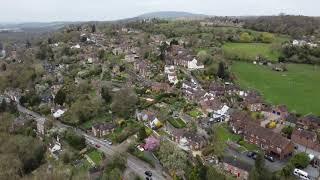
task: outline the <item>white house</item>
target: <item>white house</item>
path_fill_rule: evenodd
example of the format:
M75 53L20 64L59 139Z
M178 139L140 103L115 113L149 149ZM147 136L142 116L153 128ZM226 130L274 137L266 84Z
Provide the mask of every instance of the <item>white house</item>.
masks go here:
M58 109L57 111L53 113L53 117L55 118L59 118L66 112L64 110Z
M218 119L222 121L227 121L229 120L229 116L228 112L230 108L231 107L229 107L226 105L224 105L221 109L213 112L212 117L214 119Z
M188 61L187 65L188 69L192 70L199 69L203 69L204 67L204 65L198 65L198 61L195 57L192 61Z

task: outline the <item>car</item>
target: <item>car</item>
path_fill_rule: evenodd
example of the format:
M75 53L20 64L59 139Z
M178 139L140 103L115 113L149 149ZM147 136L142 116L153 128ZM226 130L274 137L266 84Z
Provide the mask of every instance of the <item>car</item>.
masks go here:
M108 145L112 145L113 143L112 142L108 140L104 140L104 143L105 141Z
M145 171L145 175L146 175L150 177L152 176L152 172L150 171Z
M250 151L247 153L247 157L252 158L253 158L253 156L257 153Z
M265 160L266 159L271 162L274 162L275 161L274 157L273 157L269 155L265 154L264 158L265 156Z
M152 180L152 178L150 177L146 177L146 180Z
M98 144L95 145L96 148L100 148L101 146Z

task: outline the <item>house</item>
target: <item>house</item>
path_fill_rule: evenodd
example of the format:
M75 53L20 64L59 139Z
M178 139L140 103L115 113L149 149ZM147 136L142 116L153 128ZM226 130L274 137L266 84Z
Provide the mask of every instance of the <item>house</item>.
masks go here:
M131 63L136 61L141 57L136 54L132 53L130 54L125 55L125 61Z
M137 72L144 77L149 77L151 73L150 70L150 65L146 60L143 60L139 61L135 61L134 64L134 68L136 72Z
M310 115L307 115L303 117L298 119L297 126L305 129L313 129L315 130L320 128L320 117L316 116L312 114L308 114Z
M296 114L290 113L289 114L286 119L284 123L285 123L286 127L287 126L295 127L297 123L298 118L297 118Z
M64 110L58 109L57 111L53 113L53 117L56 119L58 119L66 112Z
M310 149L314 150L315 151L320 152L320 145L317 138L317 134L314 132L306 130L300 129L295 129L292 134L291 137L292 142L293 142L296 144L298 144Z
M196 58L193 58L193 60L187 62L187 68L190 70L204 69L204 65L200 64Z
M261 127L259 124L254 122L255 121L250 120L250 115L249 117L246 113L238 112L232 115L231 123L230 124L235 133L243 135L245 141L256 145L265 151L266 153L271 155L277 158L282 159L286 158L292 155L293 151L294 151L294 147L293 143L286 138L277 133L273 132L272 130Z
M207 113L211 113L220 109L223 107L223 103L217 98L202 98L199 103L200 106L203 111Z
M151 90L155 92L164 92L168 93L172 91L172 90L169 84L165 83L161 83L158 82L154 83L151 85Z
M175 129L172 133L172 140L179 144L183 149L197 151L203 148L207 143L205 138L195 133L189 132L184 129Z
M240 161L233 157L223 157L225 158L221 161L223 162L223 167L224 171L225 171L231 174L237 178L235 179L242 180L247 180L249 176L249 172L251 171L252 167L250 164L245 163L242 161Z
M224 95L226 90L224 84L217 81L215 81L211 83L209 87L209 90L215 94L215 96L222 96Z
M262 98L257 92L252 91L248 93L246 97L244 97L243 106L247 108L249 110L253 112L257 112L262 110L264 106Z
M280 117L282 121L286 120L289 115L288 109L286 105L279 105L274 107L273 106L272 111L271 109L272 114L279 116L280 116Z
M175 71L175 66L170 65L166 65L165 68L165 70L164 71L167 76L168 80L170 83L175 85L176 84L179 82Z
M95 137L102 137L113 132L116 127L117 126L112 123L105 123L101 124L97 124L93 126L92 127L92 132Z
M141 112L136 111L136 117L138 121L142 121L148 123L149 123L150 127L153 129L157 129L163 126L162 122L156 117L155 113L154 113L150 111L144 110Z
M218 110L213 112L212 114L212 118L215 120L218 120L220 122L224 121L228 121L230 116L229 116L228 112L230 108L231 107L229 107L226 105L225 105L220 109Z

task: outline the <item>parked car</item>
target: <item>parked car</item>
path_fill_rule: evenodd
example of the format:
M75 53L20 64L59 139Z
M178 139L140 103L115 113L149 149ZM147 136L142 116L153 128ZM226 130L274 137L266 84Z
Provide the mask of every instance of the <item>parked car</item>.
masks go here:
M265 160L266 159L271 162L274 162L275 161L274 157L273 157L269 155L265 154L264 158L265 156Z
M145 175L146 175L150 177L152 176L152 172L150 171L145 171Z
M247 157L254 159L256 159L257 155L257 153L252 151L250 151L247 153Z
M100 148L101 146L98 144L95 145L96 148Z
M146 177L146 180L152 180L152 178L150 177Z

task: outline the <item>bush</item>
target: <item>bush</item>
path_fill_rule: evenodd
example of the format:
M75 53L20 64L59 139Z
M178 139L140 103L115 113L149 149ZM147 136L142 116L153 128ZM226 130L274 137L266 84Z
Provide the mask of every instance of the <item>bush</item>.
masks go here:
M77 135L75 131L69 129L66 133L65 137L67 142L68 142L69 145L78 150L80 150L86 147L85 140L84 136Z
M306 168L309 164L310 163L310 159L309 156L305 153L299 153L297 154L293 157L290 159L290 162L294 167L302 169Z

